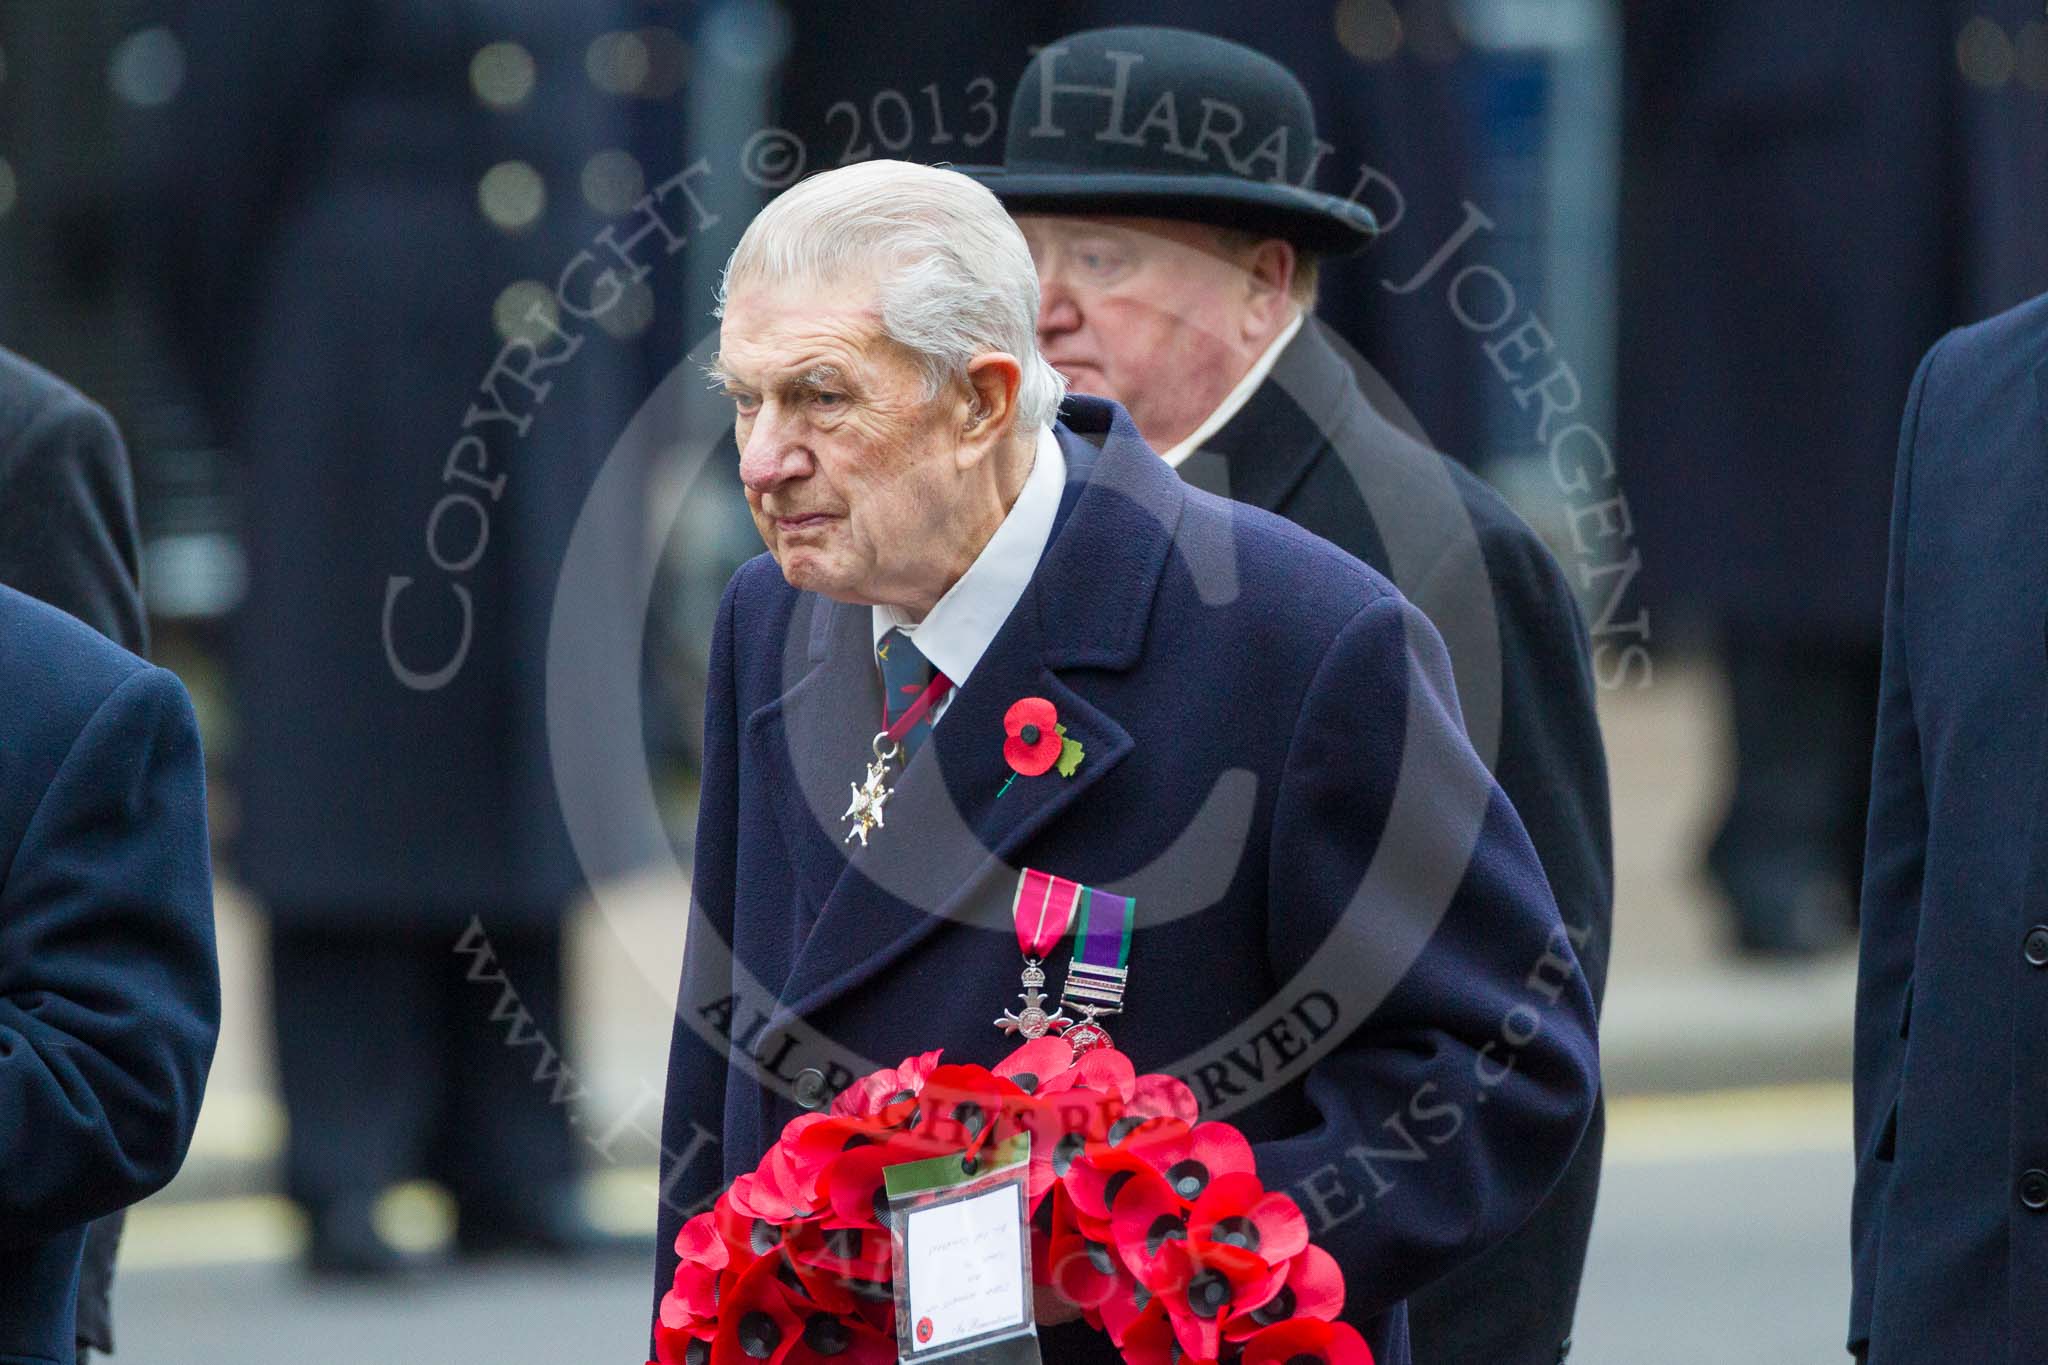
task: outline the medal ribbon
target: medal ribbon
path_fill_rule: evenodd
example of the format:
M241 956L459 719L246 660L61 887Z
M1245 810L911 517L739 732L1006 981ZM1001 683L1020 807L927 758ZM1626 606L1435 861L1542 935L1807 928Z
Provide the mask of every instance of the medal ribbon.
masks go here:
M887 726L885 736L891 743L898 744L931 710L953 687L952 681L943 675L935 673L931 681L894 723Z
M1135 914L1135 899L1083 887L1073 961L1095 967L1121 969L1126 968Z
M1075 943L1063 996L1070 1003L1095 1005L1101 1014L1120 1011L1135 915L1135 899L1083 887L1076 911Z
M1078 883L1028 868L1022 873L1013 903L1013 916L1020 948L1027 961L1042 962L1059 943L1072 923L1077 902L1087 893Z

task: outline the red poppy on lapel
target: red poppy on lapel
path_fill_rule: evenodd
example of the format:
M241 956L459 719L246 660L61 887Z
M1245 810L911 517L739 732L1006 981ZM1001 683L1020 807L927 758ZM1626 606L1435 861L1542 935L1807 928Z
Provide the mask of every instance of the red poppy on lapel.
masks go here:
M1038 697L1025 697L1013 704L1004 715L1006 737L1003 756L1011 768L1020 775L1034 777L1044 774L1059 758L1062 742L1055 707L1048 700Z
M1059 722L1056 709L1051 702L1041 697L1025 697L1014 703L1005 714L1004 759L1018 776L1036 777L1056 767L1061 776L1070 778L1086 754L1080 742L1068 737L1065 726Z

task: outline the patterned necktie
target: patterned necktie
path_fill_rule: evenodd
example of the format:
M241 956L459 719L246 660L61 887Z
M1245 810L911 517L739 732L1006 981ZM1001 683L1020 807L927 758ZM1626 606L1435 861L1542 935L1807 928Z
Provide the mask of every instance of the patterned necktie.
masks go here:
M889 728L913 704L932 682L936 670L901 629L890 628L875 647L883 681L884 699L883 729ZM901 738L902 762L908 763L932 729L932 715L928 712Z

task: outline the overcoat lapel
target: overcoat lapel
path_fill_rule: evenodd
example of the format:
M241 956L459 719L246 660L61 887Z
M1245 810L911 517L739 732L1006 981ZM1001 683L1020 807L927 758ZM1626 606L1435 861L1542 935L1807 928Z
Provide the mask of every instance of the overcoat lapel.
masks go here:
M1195 487L1269 510L1277 510L1329 444L1356 383L1346 364L1324 337L1311 317L1278 357L1271 372L1231 420L1180 466L1180 475Z
M797 862L827 856L831 883L780 993L786 1015L806 1016L861 986L948 924L995 931L991 952L1007 941L1009 901L1021 846L1064 815L1125 758L1133 744L1126 729L1060 673L1076 667L1127 669L1137 662L1156 587L1178 523L1181 486L1113 405L1073 402L1063 416L1085 436L1106 438L1099 458L1089 441L1061 432L1070 474L1061 516L1038 572L965 686L956 692L929 740L900 772L869 847L845 844L838 832L851 781L862 776L880 705L868 608L821 603L810 636L823 654L808 674L749 722L759 761L781 776L777 804ZM1006 710L1026 695L1046 698L1086 755L1073 776L1012 777L1003 753ZM824 880L800 868L804 886Z
M842 814L850 794L850 784L864 776L883 707L878 669L872 661L872 633L868 611L806 594L783 643L785 678L795 679L783 694L748 717L747 730L755 772L765 774L800 902L795 938L798 943L846 870Z

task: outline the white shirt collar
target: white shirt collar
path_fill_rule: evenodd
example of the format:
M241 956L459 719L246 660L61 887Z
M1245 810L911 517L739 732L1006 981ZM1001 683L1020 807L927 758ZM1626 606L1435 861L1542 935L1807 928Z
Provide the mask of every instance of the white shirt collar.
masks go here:
M1028 586L1048 543L1068 476L1064 456L1050 427L1040 430L1033 464L1017 500L976 559L920 621L914 625L894 606L877 605L872 608L873 636L877 647L888 629L900 629L913 638L919 651L957 687L963 686Z
M1161 456L1168 465L1176 468L1235 416L1269 375L1280 355L1302 327L1307 315L1305 311L1297 311L1295 318L1273 341L1223 401L1195 431Z

